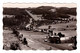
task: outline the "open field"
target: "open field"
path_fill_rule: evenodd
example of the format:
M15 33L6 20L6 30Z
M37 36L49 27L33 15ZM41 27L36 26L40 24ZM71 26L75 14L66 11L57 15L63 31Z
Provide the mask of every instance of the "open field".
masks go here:
M16 35L12 34L12 31L6 30L4 30L3 33L3 45L4 45L8 46L4 48L7 50L11 49L10 48L10 44L13 42L18 42L19 40L14 36Z
M25 50L31 50L31 48L28 48L25 44L24 46L20 40L19 42L19 40L15 35L14 33L13 35L11 30L4 30L3 33L3 40L4 50L11 50L10 47L11 43L19 43L20 47L20 49Z
M71 47L72 43L58 44L54 44L46 42L44 42L44 39L47 34L37 32L27 31L21 30L23 31L19 30L20 33L24 34L24 37L26 37L28 41L29 46L32 47L30 48L27 47L21 43L20 43L22 50L32 50L30 49L33 48L37 50L37 49L42 50L48 50L51 46L52 48L52 50L59 50L59 49L63 50L67 49L72 50L72 45ZM10 48L10 43L14 42L19 41L14 35L15 34L11 34L10 31L6 30L4 30L6 33L5 32L3 37L4 37L3 41L4 39L3 44L8 45L9 45ZM9 50L8 48L7 50ZM8 32L9 32L9 33L8 34ZM6 36L7 36L7 37L6 38ZM34 45L35 45L35 46L34 47ZM60 48L61 47L63 48ZM5 47L5 49L6 49L6 48Z
M55 24L45 25L38 27L41 29L47 29L49 27L47 26L52 26L53 32L53 34L56 33L60 32L64 34L66 34L64 35L69 37L70 36L76 36L77 34L75 29L77 25L76 26L76 22L72 21L74 22L65 23ZM66 27L67 26L69 27ZM65 29L65 30L64 31L64 29Z
M64 43L58 44L46 42L44 42L44 38L49 34L47 34L40 32L27 31L23 30L18 30L22 35L23 33L23 38L24 36L27 40L30 47L30 48L27 47L21 43L20 44L22 50L32 50L30 49L35 50L33 49L38 50L36 49L43 50L47 50L51 48L49 47L53 48L50 50L60 50L58 49L63 50L73 50L72 45L74 44L72 43ZM52 25L51 24L52 28L56 28L53 30L53 34L54 33L62 32L60 33L65 34L66 37L77 36L76 31L77 30L73 30L70 28L74 28L72 29L76 28L76 22L72 22L68 23L64 24L66 23L57 24L53 24ZM10 46L11 43L14 42L18 41L19 42L18 38L14 36L16 35L11 33L13 32L10 30L4 30L3 33L3 44L6 45ZM72 27L67 27L71 30L58 30L63 28L68 29L66 27L67 25ZM46 28L50 25L43 25L45 26L41 26L40 28ZM35 45L35 46L34 47L34 45Z

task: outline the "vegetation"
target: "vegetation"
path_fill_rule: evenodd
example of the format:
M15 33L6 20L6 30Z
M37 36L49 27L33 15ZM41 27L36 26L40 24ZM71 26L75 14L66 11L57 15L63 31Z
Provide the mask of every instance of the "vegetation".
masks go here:
M77 13L76 12L76 8L72 8L62 7L56 10L58 11L56 12L64 14L76 15Z
M35 14L43 14L41 15L45 18L43 19L53 20L53 19L61 17L62 18L66 18L71 17L68 15L76 15L76 8L69 8L65 7L57 8L49 6L42 6L38 7L32 10L32 13ZM56 11L54 12L50 11L50 9L56 9Z
M22 23L26 22L26 24L30 22L29 21L30 16L26 13L25 9L29 10L32 12L30 13L37 14L42 14L43 19L49 20L53 20L53 19L61 17L62 18L66 18L71 17L68 15L76 15L76 8L70 8L64 7L58 8L50 6L39 6L41 7L33 8L3 8L3 14L6 15L15 15L15 18L3 18L3 22L4 26L18 26ZM56 11L55 12L49 11L52 9L56 9ZM27 16L26 17L26 15L27 15ZM42 20L42 22L43 22L43 21Z
M10 15L26 15L27 14L24 9L18 8L3 8L3 14L7 15L5 14Z
M26 22L26 24L29 23L29 18L30 18L27 13L26 13L24 9L16 8L4 8L3 10L3 14L8 15L15 15L15 17L11 18L6 17L4 18L3 19L3 25L9 27L15 26L19 26L23 23Z

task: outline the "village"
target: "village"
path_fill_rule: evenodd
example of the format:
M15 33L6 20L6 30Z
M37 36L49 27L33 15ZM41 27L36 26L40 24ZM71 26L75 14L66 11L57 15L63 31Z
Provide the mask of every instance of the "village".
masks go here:
M16 15L16 16L12 14L11 15L7 15L6 12L3 16L4 20L3 18L3 25L4 23L3 28L3 49L8 50L73 50L77 48L76 45L77 44L76 37L77 36L76 31L76 15L64 14L59 13L61 14L58 13L60 12L56 12L60 9L56 10L56 8L52 8L52 7L47 11L46 9L44 12L44 8L45 9L47 8L44 6L40 6L42 7L37 7L40 9L35 8L37 9L30 9L32 8L26 9L20 9L23 11L19 13L23 13L21 14ZM41 12L37 12L41 10L42 10L43 8L43 11ZM12 19L12 22L7 22L10 21L11 21ZM17 11L19 10L18 8Z

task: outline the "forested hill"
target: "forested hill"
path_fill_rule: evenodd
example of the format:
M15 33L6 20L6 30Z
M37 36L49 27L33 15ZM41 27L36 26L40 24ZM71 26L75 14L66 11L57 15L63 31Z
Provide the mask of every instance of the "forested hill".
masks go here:
M76 12L76 8L74 8L62 7L58 8L50 6L39 6L41 7L31 8L3 8L3 14L14 15L22 14L25 15L26 13L24 9L28 9L32 11L34 14L38 14L49 13L49 10L52 9L56 9L56 12L61 14L65 14L76 15L77 13Z
M25 15L26 13L24 9L20 8L3 8L3 14L12 15Z
M48 13L49 13L50 9L56 9L56 12L59 14L65 14L76 15L76 8L74 8L62 7L58 8L49 6L41 6L39 7L38 7L34 9L33 8L33 13L37 14Z

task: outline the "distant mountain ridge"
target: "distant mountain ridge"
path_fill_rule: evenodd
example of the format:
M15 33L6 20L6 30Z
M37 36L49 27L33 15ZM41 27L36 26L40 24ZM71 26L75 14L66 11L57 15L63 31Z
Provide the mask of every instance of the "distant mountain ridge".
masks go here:
M38 6L40 7L32 8L3 8L3 14L14 15L19 15L19 14L23 15L27 14L25 11L25 9L29 9L30 10L35 14L36 14L49 13L49 10L52 9L56 9L57 13L68 14L72 15L76 15L77 13L76 12L76 8L74 8L62 7L58 8L50 6Z

